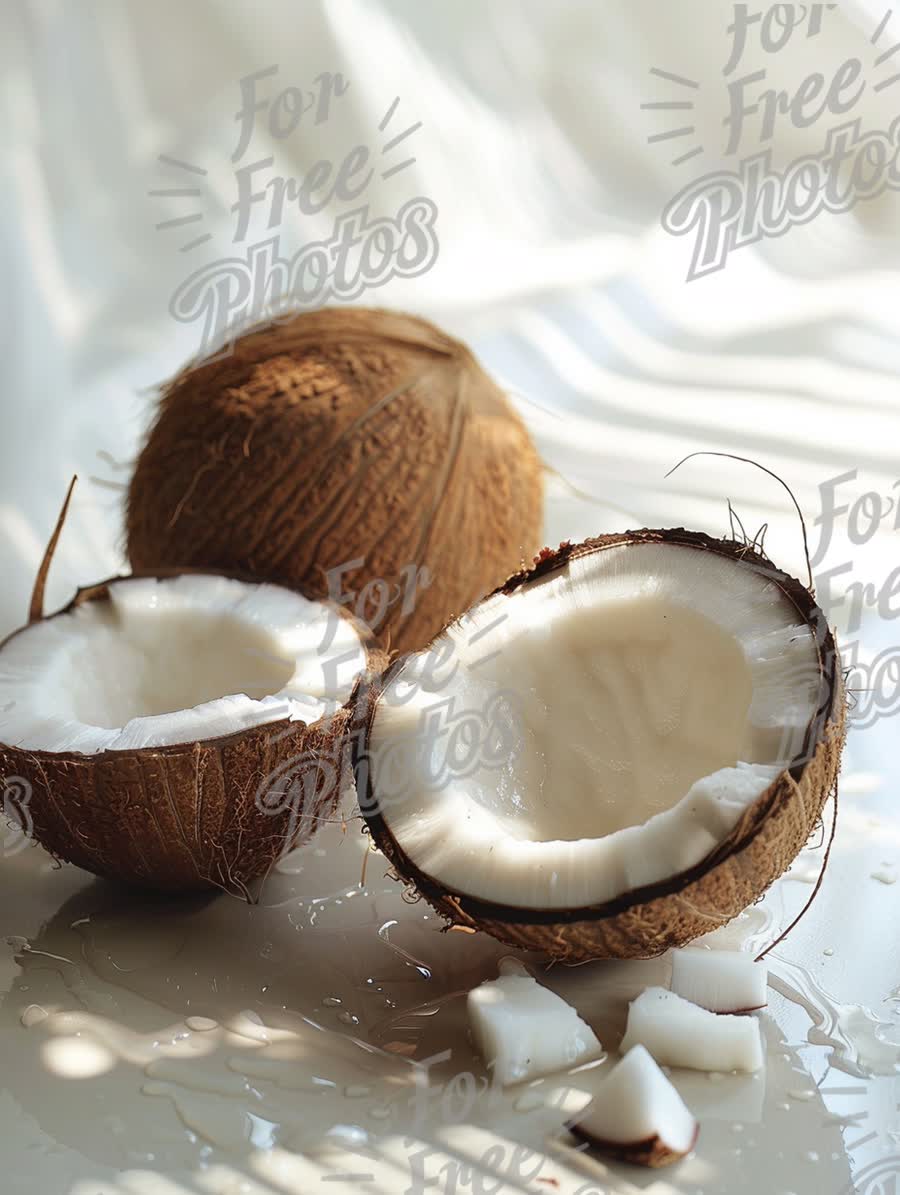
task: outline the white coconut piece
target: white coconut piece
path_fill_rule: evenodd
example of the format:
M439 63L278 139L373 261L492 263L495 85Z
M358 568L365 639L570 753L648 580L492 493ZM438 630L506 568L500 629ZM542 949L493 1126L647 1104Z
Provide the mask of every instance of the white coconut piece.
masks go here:
M727 1014L747 1013L765 1007L767 1003L767 966L762 962L756 962L749 953L738 951L712 950L688 947L673 952L671 990L681 997L714 1013Z
M134 750L222 737L284 718L311 724L345 703L365 665L365 650L352 623L325 605L275 585L246 583L215 575L187 574L169 578L123 578L109 585L109 601L90 601L25 628L5 643L0 652L0 743L32 751L98 753L107 750Z
M600 1041L571 1005L528 975L507 972L495 980L486 981L468 993L467 1006L473 1034L477 1047L498 1081L505 1086L559 1071L600 1056L603 1052Z
M663 988L651 987L630 1003L626 1031L620 1047L622 1053L639 1044L643 1044L660 1064L713 1072L740 1071L756 1071L762 1067L764 1058L759 1024L754 1018L713 1013Z
M569 1129L576 1136L600 1151L620 1160L656 1167L667 1165L680 1159L693 1149L699 1132L698 1123L671 1082L667 1078L644 1046L636 1044L604 1079L592 1101Z

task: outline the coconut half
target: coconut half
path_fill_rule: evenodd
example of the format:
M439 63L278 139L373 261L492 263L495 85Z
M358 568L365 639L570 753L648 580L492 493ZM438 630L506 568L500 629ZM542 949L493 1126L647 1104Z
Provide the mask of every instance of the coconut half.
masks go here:
M247 583L216 574L116 578L80 592L67 608L17 631L0 646L0 779L26 792L35 837L54 855L99 874L166 890L219 887L240 891L334 811L340 794L340 734L347 712L342 709L368 660L357 626L334 609L276 585Z
M672 1164L687 1155L695 1147L700 1127L675 1088L643 1046L637 1045L629 1050L604 1079L596 1095L579 1118L568 1126L573 1135L615 1160L657 1168Z
M354 748L361 807L377 842L399 873L451 921L492 933L505 942L567 959L653 956L722 925L760 896L808 840L835 781L843 738L844 700L834 639L809 590L744 545L680 530L642 531L598 538L548 553L435 639L429 649L397 662L370 691Z

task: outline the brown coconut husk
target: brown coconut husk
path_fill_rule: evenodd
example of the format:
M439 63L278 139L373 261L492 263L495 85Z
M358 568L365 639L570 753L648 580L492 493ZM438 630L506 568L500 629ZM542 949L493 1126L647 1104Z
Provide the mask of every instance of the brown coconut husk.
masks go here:
M127 545L132 567L186 566L221 568L284 584L316 599L354 594L349 606L372 625L382 644L401 651L420 648L447 623L528 561L541 542L543 467L521 419L466 346L419 317L376 309L330 307L254 328L237 339L229 356L191 364L166 386L128 492L126 519ZM380 607L382 590L395 599L385 614ZM408 577L420 576L409 602Z

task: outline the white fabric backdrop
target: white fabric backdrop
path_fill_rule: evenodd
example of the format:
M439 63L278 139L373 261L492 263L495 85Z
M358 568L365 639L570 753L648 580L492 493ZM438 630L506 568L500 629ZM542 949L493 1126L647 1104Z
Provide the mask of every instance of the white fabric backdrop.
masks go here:
M725 496L736 501L749 526L774 521L769 547L799 569L797 526L776 483L729 462L699 461L664 483L663 474L685 452L704 448L750 454L785 476L813 515L820 481L858 467L858 490L887 488L897 475L898 216L893 192L733 255L722 273L685 283L689 245L660 228L660 211L694 167L672 168L673 148L646 138L667 126L668 114L641 110L641 101L671 99L679 90L649 72L654 65L701 82L692 119L706 148L704 171L721 159L722 77L731 7L716 0L626 0L424 5L413 0L242 4L238 1L12 0L3 12L3 252L5 287L0 495L0 550L4 564L0 626L19 623L37 561L71 473L84 477L53 573L51 602L120 564L120 486L150 413L151 388L198 349L198 328L172 319L169 299L190 270L230 253L235 182L230 162L241 76L277 63L283 87L338 69L351 81L345 104L322 130L305 125L277 144L256 131L258 157L274 151L279 169L299 176L316 157L370 136L395 95L405 124L420 120L413 168L369 189L372 210L392 210L410 194L428 195L439 207L440 258L429 274L365 293L361 299L429 313L466 337L513 389L551 467L607 505L584 503L557 481L548 504L548 540L637 521L725 528ZM871 35L885 10L862 0L830 15L818 39L798 40L764 62L772 85L793 87L811 69L831 70L848 53L872 60ZM201 225L213 238L190 255L179 252L186 230L155 230L157 222L185 213L185 200L152 198L147 191L186 181L157 160L161 153L204 166ZM887 128L898 107L890 87L876 94L871 82L860 109L866 127ZM820 146L822 125L801 132L782 123L774 142L778 161ZM286 221L279 231L293 248L328 232L334 211ZM874 577L890 554L890 537L881 537L878 560L854 549L855 563ZM878 50L895 44L889 24Z

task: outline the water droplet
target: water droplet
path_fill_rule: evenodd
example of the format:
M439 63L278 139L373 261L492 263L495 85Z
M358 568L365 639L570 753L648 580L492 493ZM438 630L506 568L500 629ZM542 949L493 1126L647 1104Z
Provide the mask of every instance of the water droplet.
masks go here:
M823 951L823 954L830 957L834 955L834 949L830 947L826 947Z
M218 1027L218 1023L213 1019L200 1016L189 1016L185 1022L188 1029L194 1032L206 1032L214 1030Z
M893 885L897 880L897 876L885 870L880 870L871 873L871 878L885 885Z
M335 1124L327 1132L325 1137L335 1139L348 1146L363 1145L369 1141L369 1132L361 1126L350 1124Z
M388 931L399 923L395 918L383 923L377 931L379 938L396 954L412 967L426 980L431 980L432 973L429 967L423 962L398 945L392 942L388 935Z
M815 1090L808 1088L802 1089L792 1089L785 1092L790 1099L798 1101L808 1101L814 1098L816 1093Z
M818 1162L820 1159L819 1153L813 1150L809 1150L805 1155L807 1160L814 1163Z
M332 996L327 996L322 1000L322 1004L326 1007L337 1007L341 1005L342 1001L340 998Z
M356 1026L360 1023L359 1017L352 1013L346 1010L344 1010L338 1014L338 1020L345 1024Z
M732 1131L736 1133L740 1133L744 1131L744 1125L738 1122L734 1122L731 1127Z
M38 1024L47 1019L48 1015L47 1011L38 1005L32 1004L27 1007L23 1012L21 1016L21 1022L24 1027L30 1028Z

